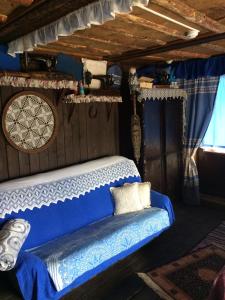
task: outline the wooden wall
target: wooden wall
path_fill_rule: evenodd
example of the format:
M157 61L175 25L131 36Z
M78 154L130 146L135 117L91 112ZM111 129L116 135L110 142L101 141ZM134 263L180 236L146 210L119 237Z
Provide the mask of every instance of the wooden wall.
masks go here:
M16 150L7 142L2 131L2 127L0 127L0 182L10 179L37 173L58 168L107 155L114 155L119 153L118 112L118 104L108 104L104 103L86 104L67 104L57 103L59 96L59 91L35 89L39 92L51 98L57 109L59 117L59 130L55 140L48 149L36 154L27 154ZM0 90L0 112L1 116L4 106L11 96L23 90L22 88L2 87ZM90 109L98 110L96 118L91 118L89 115ZM74 107L74 111L71 119L68 123L68 119Z
M225 200L225 186L224 188L225 180L225 154L223 153L216 153L204 151L200 148L198 151L197 159L199 175L200 187L200 192L206 194L214 196L223 197Z

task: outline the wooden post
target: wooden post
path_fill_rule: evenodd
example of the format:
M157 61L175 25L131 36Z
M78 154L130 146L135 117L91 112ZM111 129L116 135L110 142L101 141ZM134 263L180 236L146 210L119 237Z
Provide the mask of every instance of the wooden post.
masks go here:
M13 2L24 6L28 6L32 4L34 0L14 0Z

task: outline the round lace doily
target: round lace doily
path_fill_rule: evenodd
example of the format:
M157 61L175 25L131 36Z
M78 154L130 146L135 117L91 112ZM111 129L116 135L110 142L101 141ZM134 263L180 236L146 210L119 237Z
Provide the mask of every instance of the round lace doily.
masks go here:
M3 112L2 124L4 133L9 143L15 148L23 152L34 153L46 149L53 140L56 135L57 123L57 113L55 107L49 99L39 93L33 92L21 92L12 97L6 105Z

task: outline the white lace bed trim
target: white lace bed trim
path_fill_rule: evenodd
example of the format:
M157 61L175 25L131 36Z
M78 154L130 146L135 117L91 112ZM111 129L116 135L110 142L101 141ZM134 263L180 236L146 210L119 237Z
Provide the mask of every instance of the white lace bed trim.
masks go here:
M70 200L74 197L78 197L107 184L109 184L118 180L132 176L140 177L139 173L133 161L122 157L108 157L110 158L100 159L87 163L70 167L55 171L56 175L54 177L54 172L49 172L39 176L29 176L32 178L11 181L13 182L0 184L0 218L4 218L6 214L10 214L13 212L25 211L27 209L31 210L35 208L41 208L43 205L48 206L53 203L60 201ZM46 178L52 178L51 182ZM43 179L43 183L40 182L42 177Z
M17 53L22 53L25 51L29 51L33 50L35 46L41 45L45 45L51 42L54 42L58 40L59 36L67 36L72 35L75 31L82 30L91 26L92 24L97 25L101 25L107 21L115 19L115 13L128 13L132 11L132 7L136 5L141 5L146 6L150 0L99 0L95 2L90 4L70 13L56 21L15 40L9 43L8 53L13 56Z

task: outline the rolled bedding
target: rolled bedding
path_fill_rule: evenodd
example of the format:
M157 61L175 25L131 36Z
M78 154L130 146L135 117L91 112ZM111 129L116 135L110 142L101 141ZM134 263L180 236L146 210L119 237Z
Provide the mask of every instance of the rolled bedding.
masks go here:
M30 225L26 220L22 219L12 219L6 223L0 231L0 271L8 271L14 268L15 264L16 264L17 258L21 248L27 237L30 231Z

